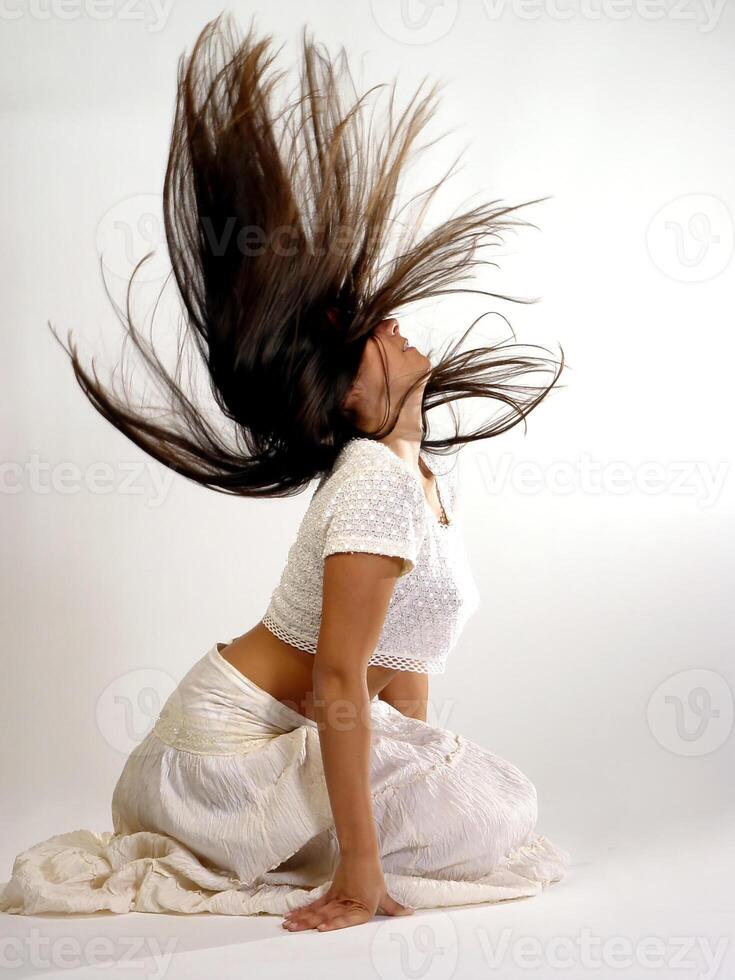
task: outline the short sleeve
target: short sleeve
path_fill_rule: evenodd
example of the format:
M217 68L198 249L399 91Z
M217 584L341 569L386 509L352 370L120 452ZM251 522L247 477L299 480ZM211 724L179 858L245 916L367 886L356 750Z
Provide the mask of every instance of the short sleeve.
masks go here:
M422 542L426 526L425 498L419 482L409 472L398 467L373 467L350 474L335 495L327 524L322 557L339 552L358 552L377 553L404 558L399 578L414 570Z

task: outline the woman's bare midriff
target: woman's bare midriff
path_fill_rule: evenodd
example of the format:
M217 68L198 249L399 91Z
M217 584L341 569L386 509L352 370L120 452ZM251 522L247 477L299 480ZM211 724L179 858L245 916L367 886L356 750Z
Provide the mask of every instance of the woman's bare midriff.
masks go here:
M217 645L221 656L247 678L270 695L311 720L315 720L313 705L313 679L314 655L286 643L260 622L250 630L228 644ZM366 677L368 690L371 699L385 687L397 671L393 669L379 666L369 666Z

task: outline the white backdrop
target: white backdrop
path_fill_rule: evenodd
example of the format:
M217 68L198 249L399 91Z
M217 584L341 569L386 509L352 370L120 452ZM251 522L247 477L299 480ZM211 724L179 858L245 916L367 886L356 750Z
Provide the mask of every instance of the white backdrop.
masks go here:
M452 181L458 198L522 201L552 195L524 213L539 226L510 237L487 288L541 300L536 305L483 304L506 315L521 340L563 350L569 365L556 391L520 427L463 454L465 535L483 606L468 625L444 676L432 679L433 717L516 763L538 786L541 832L572 852L578 879L596 882L595 902L624 904L633 895L664 905L682 882L665 871L675 853L690 855L699 899L717 894L733 807L733 552L732 397L735 164L733 128L735 8L718 3L641 0L425 4L324 0L230 3L243 30L251 15L293 54L304 22L333 50L343 42L366 82L389 81L398 72L407 92L425 76L446 81L438 130L456 128L454 150L467 145L464 168ZM88 405L46 323L74 334L106 378L122 335L102 286L99 253L117 298L134 261L158 244L156 276L166 265L156 213L168 145L178 57L221 6L210 2L112 4L5 1L0 12L2 279L3 652L1 881L8 878L14 854L46 836L79 827L110 830L109 798L127 752L146 731L170 688L215 640L229 640L261 618L309 497L249 502L206 491L168 472L125 440ZM469 304L422 310L403 324L412 341L466 324ZM663 858L655 876L637 874L632 852ZM616 874L616 856L631 859L626 875Z

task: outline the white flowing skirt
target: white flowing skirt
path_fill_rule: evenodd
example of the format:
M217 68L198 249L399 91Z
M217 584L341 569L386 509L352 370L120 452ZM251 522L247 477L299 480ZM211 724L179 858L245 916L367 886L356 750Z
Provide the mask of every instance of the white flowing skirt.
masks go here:
M0 910L12 913L156 912L281 915L320 896L327 890L340 855L325 782L317 724L274 698L227 663L216 644L190 670L167 701L153 729L128 757L112 798L113 834L79 830L41 842L16 857L12 878L0 896ZM406 716L378 698L371 700L371 781L373 808L387 892L397 901L417 909L502 901L538 895L545 886L564 877L571 856L535 832L538 799L534 785L513 765L461 735Z

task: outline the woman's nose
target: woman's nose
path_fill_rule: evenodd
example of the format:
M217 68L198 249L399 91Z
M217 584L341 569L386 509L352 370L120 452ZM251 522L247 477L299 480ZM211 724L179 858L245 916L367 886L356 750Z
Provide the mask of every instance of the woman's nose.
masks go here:
M385 326L384 327L385 331L392 335L396 332L399 326L399 321L395 318L387 318L384 322Z

